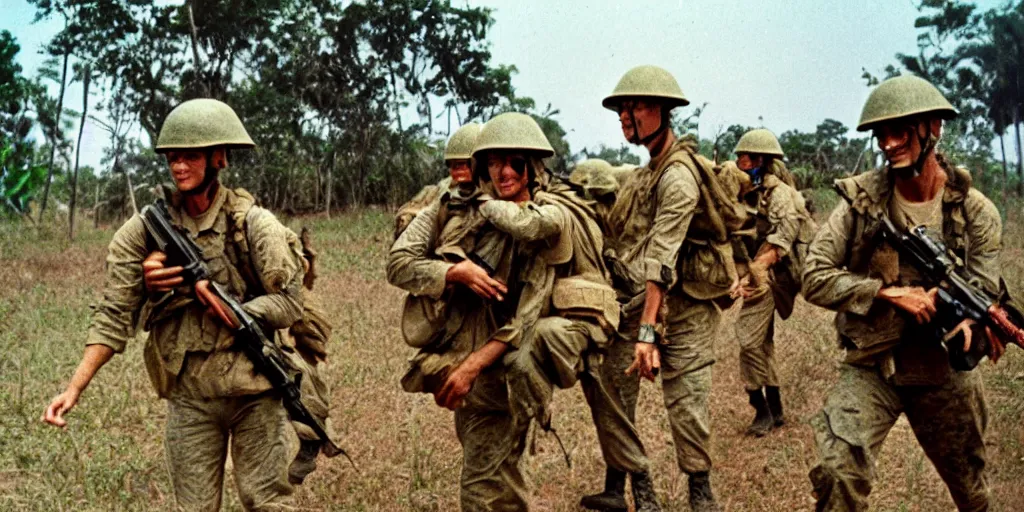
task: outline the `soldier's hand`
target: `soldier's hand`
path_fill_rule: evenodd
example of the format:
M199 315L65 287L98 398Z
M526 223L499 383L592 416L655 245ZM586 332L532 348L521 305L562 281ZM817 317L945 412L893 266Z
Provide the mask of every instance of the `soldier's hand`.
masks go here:
M171 290L182 283L184 278L181 275L183 267L179 266L171 267L165 267L164 263L167 258L166 254L159 251L154 251L143 260L144 279L144 283L147 290L151 292L167 292Z
M469 260L463 260L449 269L446 275L446 281L462 284L484 299L495 299L501 302L508 290L505 284L493 278L487 274L486 270Z
M77 404L80 394L80 392L70 387L62 393L54 397L41 418L42 421L51 425L59 427L65 427L67 423L63 415L69 411Z
M461 406L464 398L470 391L478 373L471 368L464 362L448 375L445 382L439 391L435 392L435 402L440 406L452 410L454 410Z
M210 288L210 282L207 280L200 280L195 285L195 289L196 295L200 302L208 307L208 312L217 317L226 325L232 329L237 329L240 325L238 320L227 307L217 298L215 294Z
M963 333L963 349L964 353L968 353L971 349L973 342L973 326L977 323L972 319L964 319L952 330L947 335L947 339L954 339L959 333ZM988 326L985 326L984 335L987 339L988 343L987 355L994 365L1005 351L1005 346L1002 342L991 330Z
M912 315L919 324L929 323L936 311L935 300L938 291L937 287L927 291L919 287L890 287L879 290L877 297L886 300L895 306L906 311Z
M652 343L636 342L635 346L633 363L625 371L626 375L630 375L635 372L639 371L640 376L654 382L660 367L660 353L656 345Z

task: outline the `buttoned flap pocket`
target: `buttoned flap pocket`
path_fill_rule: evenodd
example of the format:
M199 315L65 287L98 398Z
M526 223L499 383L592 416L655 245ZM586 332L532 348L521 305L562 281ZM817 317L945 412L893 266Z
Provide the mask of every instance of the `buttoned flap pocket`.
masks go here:
M552 294L552 304L556 310L568 316L580 316L592 318L602 322L602 326L617 330L619 323L619 304L616 298L616 292L609 285L588 280L581 277L570 277L560 279L555 282Z

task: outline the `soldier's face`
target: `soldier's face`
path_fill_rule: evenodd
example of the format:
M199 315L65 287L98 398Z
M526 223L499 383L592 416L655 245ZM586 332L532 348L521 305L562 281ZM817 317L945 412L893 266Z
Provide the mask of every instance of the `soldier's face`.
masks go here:
M892 122L880 124L874 128L874 136L876 137L878 146L885 156L890 168L897 169L912 167L926 149L921 145L932 135L938 135L941 130L941 119L917 119L915 120L896 120Z
M447 162L447 164L452 181L458 184L471 182L473 178L469 160L451 160Z
M749 171L763 165L763 155L753 155L746 153L737 155L736 165L743 171Z
M202 184L204 179L207 166L207 157L205 152L197 151L171 151L166 153L166 157L170 168L172 178L179 191L186 192L194 190Z
M488 173L496 191L501 199L516 201L528 199L529 195L528 185L529 177L528 167L530 162L522 153L488 153L487 162Z
M618 105L619 120L624 137L629 141L641 140L658 130L661 124L661 105L639 100L625 100ZM630 114L632 110L632 119Z

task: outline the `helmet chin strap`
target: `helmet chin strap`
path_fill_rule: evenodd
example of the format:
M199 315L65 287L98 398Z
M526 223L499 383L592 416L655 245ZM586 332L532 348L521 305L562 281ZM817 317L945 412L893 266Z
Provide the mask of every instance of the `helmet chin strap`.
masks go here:
M668 129L668 112L663 106L661 123L657 129L646 137L641 138L639 129L634 114L634 108L630 108L628 111L631 124L633 128L633 135L628 141L635 145L642 145L646 146L659 137Z
M207 164L204 173L203 181L196 188L186 191L181 191L182 195L187 196L196 196L204 194L211 190L212 184L218 180L219 174L219 170L211 165L213 155L213 151L211 150L206 152L206 158Z
M934 150L937 145L938 140L937 136L932 135L930 127L929 127L925 136L920 136L919 125L914 128L914 136L917 137L921 151L911 166L904 168L893 168L890 163L889 169L904 179L912 179L920 176L923 171L923 166L929 154Z

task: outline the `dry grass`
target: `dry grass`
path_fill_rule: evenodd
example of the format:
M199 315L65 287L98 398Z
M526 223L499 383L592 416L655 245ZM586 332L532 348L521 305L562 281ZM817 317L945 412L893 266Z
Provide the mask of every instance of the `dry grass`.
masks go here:
M60 242L59 232L19 232L16 226L0 225L0 411L0 510L145 510L169 508L170 494L162 447L165 406L153 396L143 367L140 341L107 366L88 390L65 431L45 427L37 420L45 404L67 381L80 355L90 308L102 284L103 254L112 230L85 230L73 247ZM311 222L323 262L318 289L336 324L329 375L334 384L334 418L358 467L354 469L342 459L328 459L298 492L299 504L312 510L456 510L460 451L449 412L436 408L430 396L404 394L397 383L411 350L401 342L396 325L401 293L383 282L383 263L390 237L390 216L371 211ZM800 302L793 317L778 328L777 345L789 424L758 441L741 435L751 416L739 378L737 348L727 313L717 348L712 405L716 490L727 511L812 510L807 473L816 460L807 418L816 412L836 376L838 357L829 313ZM575 462L572 470L566 468L554 439L540 433L523 465L532 488L534 511L576 511L579 495L600 488L604 468L579 388L557 393L554 421ZM990 407L989 474L995 500L993 510L1024 510L1024 493L1019 492L1024 470L1024 352L1013 349L999 366L983 366ZM885 444L872 503L875 510L949 510L954 507L940 479L915 442L907 423L900 421ZM686 482L676 467L659 387L644 383L639 413L641 432L652 457L655 482L667 510L685 510ZM1024 232L1014 211L1008 224L1004 274L1013 286L1024 278ZM226 510L240 509L233 488L226 491Z

